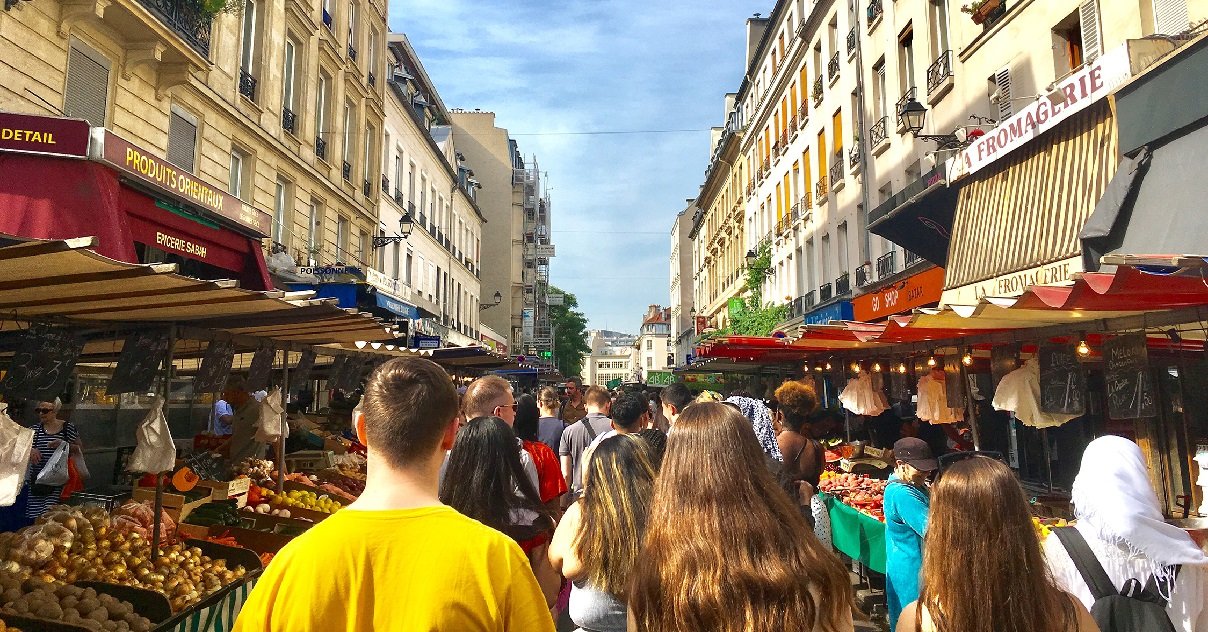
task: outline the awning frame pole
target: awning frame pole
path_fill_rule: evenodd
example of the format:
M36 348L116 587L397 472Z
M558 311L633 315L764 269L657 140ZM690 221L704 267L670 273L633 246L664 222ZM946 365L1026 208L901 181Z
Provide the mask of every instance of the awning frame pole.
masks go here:
M161 540L164 487L161 472L155 472L155 481L154 517L151 548L152 548L151 558L153 562L159 558ZM170 408L168 404L171 393L171 379L173 366L174 346L176 342L176 324L172 322L169 326L169 341L164 373L164 396L165 418Z
M288 403L290 398L289 381L289 350L283 350L282 369L282 411L280 419L280 432L277 444L278 461L277 484L277 493L284 493L285 463L285 435L287 428Z

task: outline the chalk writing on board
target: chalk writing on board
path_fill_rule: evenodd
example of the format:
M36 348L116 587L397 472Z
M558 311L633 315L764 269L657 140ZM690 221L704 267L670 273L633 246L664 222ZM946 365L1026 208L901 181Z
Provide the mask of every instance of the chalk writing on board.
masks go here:
M276 351L270 347L264 347L257 350L253 356L249 369L247 380L247 387L250 393L266 389L269 384L273 362Z
M1133 419L1152 416L1158 414L1153 392L1153 387L1149 373L1146 340L1144 334L1129 334L1114 337L1106 341L1103 348L1108 414L1113 419Z
M212 393L222 391L231 368L233 359L233 344L229 341L212 341L207 348L200 367L194 379L194 393Z
M1050 345L1039 348L1041 403L1041 411L1048 413L1078 415L1085 414L1085 376L1072 345Z
M106 390L108 396L124 393L145 393L150 390L156 376L166 357L170 340L166 331L141 331L130 334L125 340L113 375Z
M83 340L68 330L43 326L34 326L24 332L20 345L14 355L0 384L0 391L9 397L22 397L40 400L52 400L62 393L83 348Z

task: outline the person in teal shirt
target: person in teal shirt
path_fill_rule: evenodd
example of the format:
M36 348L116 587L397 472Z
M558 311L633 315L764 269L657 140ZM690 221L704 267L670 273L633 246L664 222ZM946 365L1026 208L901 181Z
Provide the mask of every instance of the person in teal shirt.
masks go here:
M929 512L929 495L925 485L927 478L939 465L926 442L910 436L897 441L893 448L896 467L884 494L885 535L886 545L886 595L890 629L896 629L898 619L904 607L919 598L923 543Z

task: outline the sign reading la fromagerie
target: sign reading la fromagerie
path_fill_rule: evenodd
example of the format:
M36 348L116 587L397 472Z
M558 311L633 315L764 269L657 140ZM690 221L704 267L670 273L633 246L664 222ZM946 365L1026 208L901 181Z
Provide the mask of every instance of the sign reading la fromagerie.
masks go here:
M265 236L270 233L271 221L268 214L258 210L226 192L223 188L215 186L153 154L125 140L105 129L102 157L104 161L141 182L184 202L204 209Z

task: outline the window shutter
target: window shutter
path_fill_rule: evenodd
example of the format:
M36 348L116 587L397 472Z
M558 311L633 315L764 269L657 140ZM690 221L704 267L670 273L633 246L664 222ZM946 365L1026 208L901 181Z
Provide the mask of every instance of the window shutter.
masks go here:
M168 141L167 158L169 162L186 171L193 172L197 129L196 125L174 111L170 115L168 135Z
M1186 0L1153 0L1154 13L1155 33L1160 34L1175 35L1187 30L1190 24Z
M997 106L999 123L1013 115L1010 68L1003 68L996 72L994 79L998 94Z
M1087 0L1079 7L1080 21L1085 63L1098 59L1102 52L1102 43L1099 25L1098 0Z
M66 116L85 119L91 126L104 127L106 122L109 63L103 56L84 49L73 42L69 51L63 110Z

